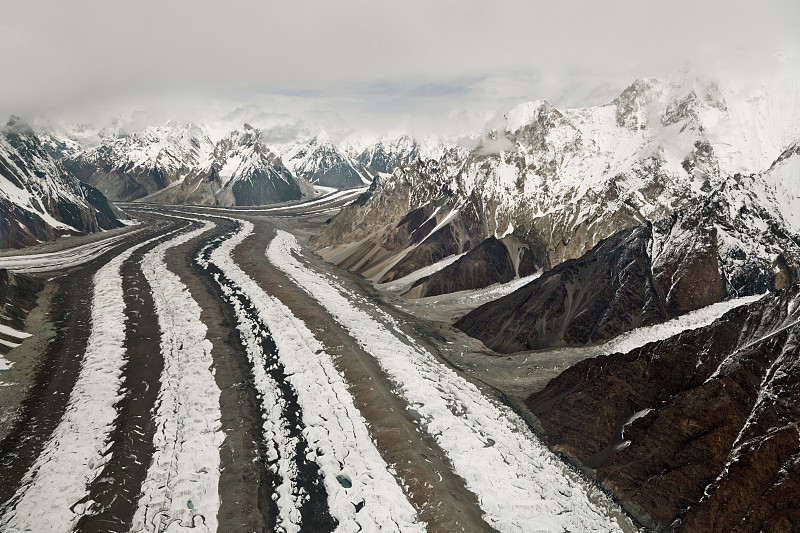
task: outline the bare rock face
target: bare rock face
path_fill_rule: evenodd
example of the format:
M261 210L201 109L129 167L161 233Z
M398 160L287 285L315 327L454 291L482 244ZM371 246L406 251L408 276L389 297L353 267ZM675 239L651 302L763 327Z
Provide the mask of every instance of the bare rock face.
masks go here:
M16 274L5 269L0 269L0 323L20 331L24 330L25 319L30 311L36 306L37 296L45 284L41 280L35 277L23 274ZM7 346L0 344L0 353L4 354L11 350ZM19 342L14 338L6 336L0 332L0 337L6 340Z
M526 403L540 423L540 434L547 444L596 477L644 525L655 530L682 531L794 531L800 528L800 510L796 496L800 491L800 349L800 285L772 294L755 303L731 311L708 327L686 332L626 353L602 356L580 362L552 380L544 390L529 397Z
M450 167L446 163L430 160L426 162L419 161L405 172L397 172L390 180L390 186L376 180L364 195L339 213L312 242L326 259L344 268L384 282L399 278L419 268L430 265L449 255L466 251L486 237L474 211L452 202L442 192L440 187L427 181L430 174L446 173Z
M668 316L658 289L652 276L648 248L652 239L651 225L646 225L623 231L603 241L581 258L562 263L529 284L505 297L486 304L472 311L456 323L456 327L481 340L490 348L504 353L557 346L585 344L611 338L623 331L665 320Z
M262 142L261 131L247 124L214 143L206 128L200 125L169 122L163 126L151 128L129 135L104 139L103 144L71 155L64 159L64 164L82 180L93 185L112 198L125 201L145 199L155 203L237 206L261 205L301 199L304 184L292 174L279 157Z
M27 125L14 117L0 132L0 241L0 248L29 246L43 240L51 240L61 235L93 232L123 226L117 218L121 213L99 191L81 182L49 154L38 135Z
M512 280L517 275L512 259L506 246L498 239L494 237L489 237L465 255L450 265L430 276L421 279L414 283L411 289L403 295L408 298L418 298L443 294L462 290L482 288L494 283L504 283Z
M450 222L436 229L437 224L433 224L433 228L420 228L421 240L415 246L404 249L405 253L399 261L392 266L380 279L381 283L393 281L412 273L419 269L433 264L449 256L462 253L471 250L474 244L482 240L482 235L476 231L475 223L463 214L459 213L450 220ZM433 218L434 223L437 218Z
M695 208L680 211L651 225L647 224L623 231L603 241L580 258L564 262L516 292L475 309L454 325L468 334L483 341L488 347L504 353L522 350L586 344L608 339L633 328L673 318L735 296L758 294L784 286L797 278L800 270L800 243L786 232L768 212L737 197L739 183L734 181L727 193L715 193Z
M658 287L659 294L663 295L665 310L669 316L675 317L723 300L727 295L725 280L721 274L722 270L719 260L719 251L716 228L709 221L692 217L680 217L676 215L658 222L654 226L655 238L652 264L653 278Z

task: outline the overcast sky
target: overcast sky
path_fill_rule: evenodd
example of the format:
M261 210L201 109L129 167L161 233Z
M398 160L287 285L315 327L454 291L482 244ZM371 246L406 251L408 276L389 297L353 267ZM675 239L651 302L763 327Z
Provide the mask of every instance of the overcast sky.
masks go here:
M408 0L387 2L376 0L187 1L53 0L4 1L0 21L0 112L28 115L69 113L102 116L123 113L149 122L169 118L200 120L253 120L280 137L321 126L338 131L428 130L449 133L479 124L521 101L544 98L562 106L602 103L637 77L691 71L710 77L731 76L757 78L779 68L798 68L800 9L799 1L686 0L660 1L637 0L547 1Z

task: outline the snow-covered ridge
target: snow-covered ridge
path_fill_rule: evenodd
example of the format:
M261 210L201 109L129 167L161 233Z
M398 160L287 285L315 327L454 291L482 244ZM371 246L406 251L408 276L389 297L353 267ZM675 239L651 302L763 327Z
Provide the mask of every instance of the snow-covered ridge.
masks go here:
M710 207L729 205L730 216L724 216L720 242L724 249L722 259L733 265L745 251L747 261L756 256L759 270L785 260L795 272L797 260L784 257L767 240L783 239L774 235L785 229L795 235L800 224L795 213L800 212L796 156L787 155L800 139L800 85L796 79L753 88L694 80L671 81L652 78L636 81L609 104L585 108L560 110L541 99L517 106L480 139L478 145L462 158L453 153L439 161L398 168L392 175L382 177L358 206L347 207L321 232L319 248L369 241L394 257L403 253L396 243L402 236L401 219L418 208L445 205L465 205L454 225L463 236L465 229L473 239L510 235L541 250L543 269L583 255L604 238L647 221L656 222L711 201ZM773 228L766 237L746 227L751 221ZM748 243L736 248L725 235L748 235ZM750 252L766 245L770 250L751 256ZM370 268L358 262L360 270Z
M340 188L351 188L370 184L373 178L360 162L354 159L334 144L325 132L321 133L306 142L298 143L287 151L284 158L285 163L297 176L315 184Z
M349 293L330 278L319 274L302 265L292 254L299 246L292 235L279 230L266 252L269 260L322 305L377 361L395 383L400 394L422 417L423 427L447 453L457 474L464 478L468 488L476 494L490 524L501 531L526 532L539 529L554 530L570 530L619 531L620 525L609 517L610 501L602 505L591 502L586 489L578 480L530 431L522 420L509 409L490 401L473 385L442 364L402 333L393 319L375 307L368 313L356 307L350 300L358 298ZM361 298L358 305L370 305Z
M304 183L299 182L283 164L279 155L263 142L261 131L247 124L231 132L223 133L202 125L188 123L168 122L162 125L128 135L117 135L104 138L100 144L65 156L65 163L74 173L115 200L127 201L145 198L155 202L221 205L257 205L300 199Z
M42 240L52 239L61 234L89 232L118 227L122 225L117 219L117 215L104 197L82 183L51 156L31 127L13 117L0 133L0 212L5 222L0 228L0 247L17 247L30 245Z
M168 121L167 123L127 135L117 136L104 139L101 145L81 151L80 158L88 163L102 164L110 169L124 169L130 172L155 170L166 175L176 176L173 181L184 179L190 168L205 165L213 153L215 144L210 130L205 126L197 124Z

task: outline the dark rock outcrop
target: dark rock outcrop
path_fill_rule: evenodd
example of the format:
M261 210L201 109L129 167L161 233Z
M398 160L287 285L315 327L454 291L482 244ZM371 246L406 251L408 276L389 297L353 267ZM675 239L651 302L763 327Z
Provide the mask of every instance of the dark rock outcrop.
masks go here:
M441 270L414 283L411 289L403 295L408 298L419 298L444 294L462 290L475 289L485 287L494 283L504 283L510 281L517 275L512 259L506 246L496 237L490 237L456 261Z
M5 269L0 269L0 324L10 327L18 331L24 331L25 320L28 314L37 305L37 296L45 284L40 279L22 274L15 274ZM0 339L14 343L20 342L18 338L0 332ZM0 354L6 354L11 348L0 342Z
M449 256L462 253L471 249L473 240L468 227L464 225L459 216L459 219L449 223L429 235L423 235L424 240L415 246L380 279L381 283L394 281L414 272L419 269L433 264Z
M596 477L645 526L658 530L695 531L797 531L800 527L800 445L800 286L794 285L791 289L772 294L755 303L735 309L707 327L683 333L623 354L602 356L580 362L551 381L544 390L529 397L526 403L538 420L540 434L547 444Z
M652 239L651 225L646 225L623 231L601 242L581 258L564 262L529 284L505 297L486 304L472 311L456 323L456 327L481 340L490 348L505 353L556 346L585 344L610 338L623 331L665 320L668 316L658 289L652 276L648 248Z
M737 197L749 181L740 178L731 182L726 193L714 193L694 209L682 210L660 221L620 232L604 240L580 258L564 262L538 279L509 295L475 309L457 322L456 326L496 351L505 352L599 342L634 328L673 318L732 297L756 294L786 286L800 276L800 243L785 231L768 212Z

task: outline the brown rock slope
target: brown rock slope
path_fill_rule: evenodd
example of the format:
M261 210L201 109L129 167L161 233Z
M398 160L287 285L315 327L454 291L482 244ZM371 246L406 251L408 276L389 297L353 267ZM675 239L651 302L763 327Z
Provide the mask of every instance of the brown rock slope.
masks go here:
M24 331L25 320L28 314L37 304L37 296L45 284L37 278L22 274L16 274L6 269L0 269L0 324L19 331ZM15 344L20 342L19 338L0 331L0 340ZM12 348L0 342L0 356L8 353Z
M800 284L771 295L755 303L731 311L708 327L686 332L626 353L602 356L580 362L552 380L544 390L528 397L527 404L540 423L540 435L550 446L590 472L644 525L657 530L694 531L800 531L800 374Z
M796 280L800 258L800 243L781 228L769 214L743 202L738 206L721 194L714 194L695 209L682 211L664 219L621 231L603 240L580 258L562 263L532 282L511 294L477 308L462 318L455 326L497 351L508 353L522 350L579 345L602 341L639 326L657 323L732 297L760 293L784 287Z
M513 234L503 239L492 236L486 239L459 259L431 275L418 279L403 296L407 298L422 298L466 290L483 288L495 283L507 283L517 276L524 277L542 269L542 258L535 248L521 242Z
M477 289L496 282L504 283L510 281L515 277L516 273L512 259L508 251L501 241L494 237L490 237L451 265L430 276L418 280L404 296L410 298L415 298L438 295L466 289Z
M505 297L486 304L472 311L456 323L456 327L481 340L490 348L504 353L557 346L585 344L609 338L629 329L662 321L668 317L659 288L653 278L648 248L652 240L652 229L649 224L623 231L603 241L581 258L564 262L529 284Z

